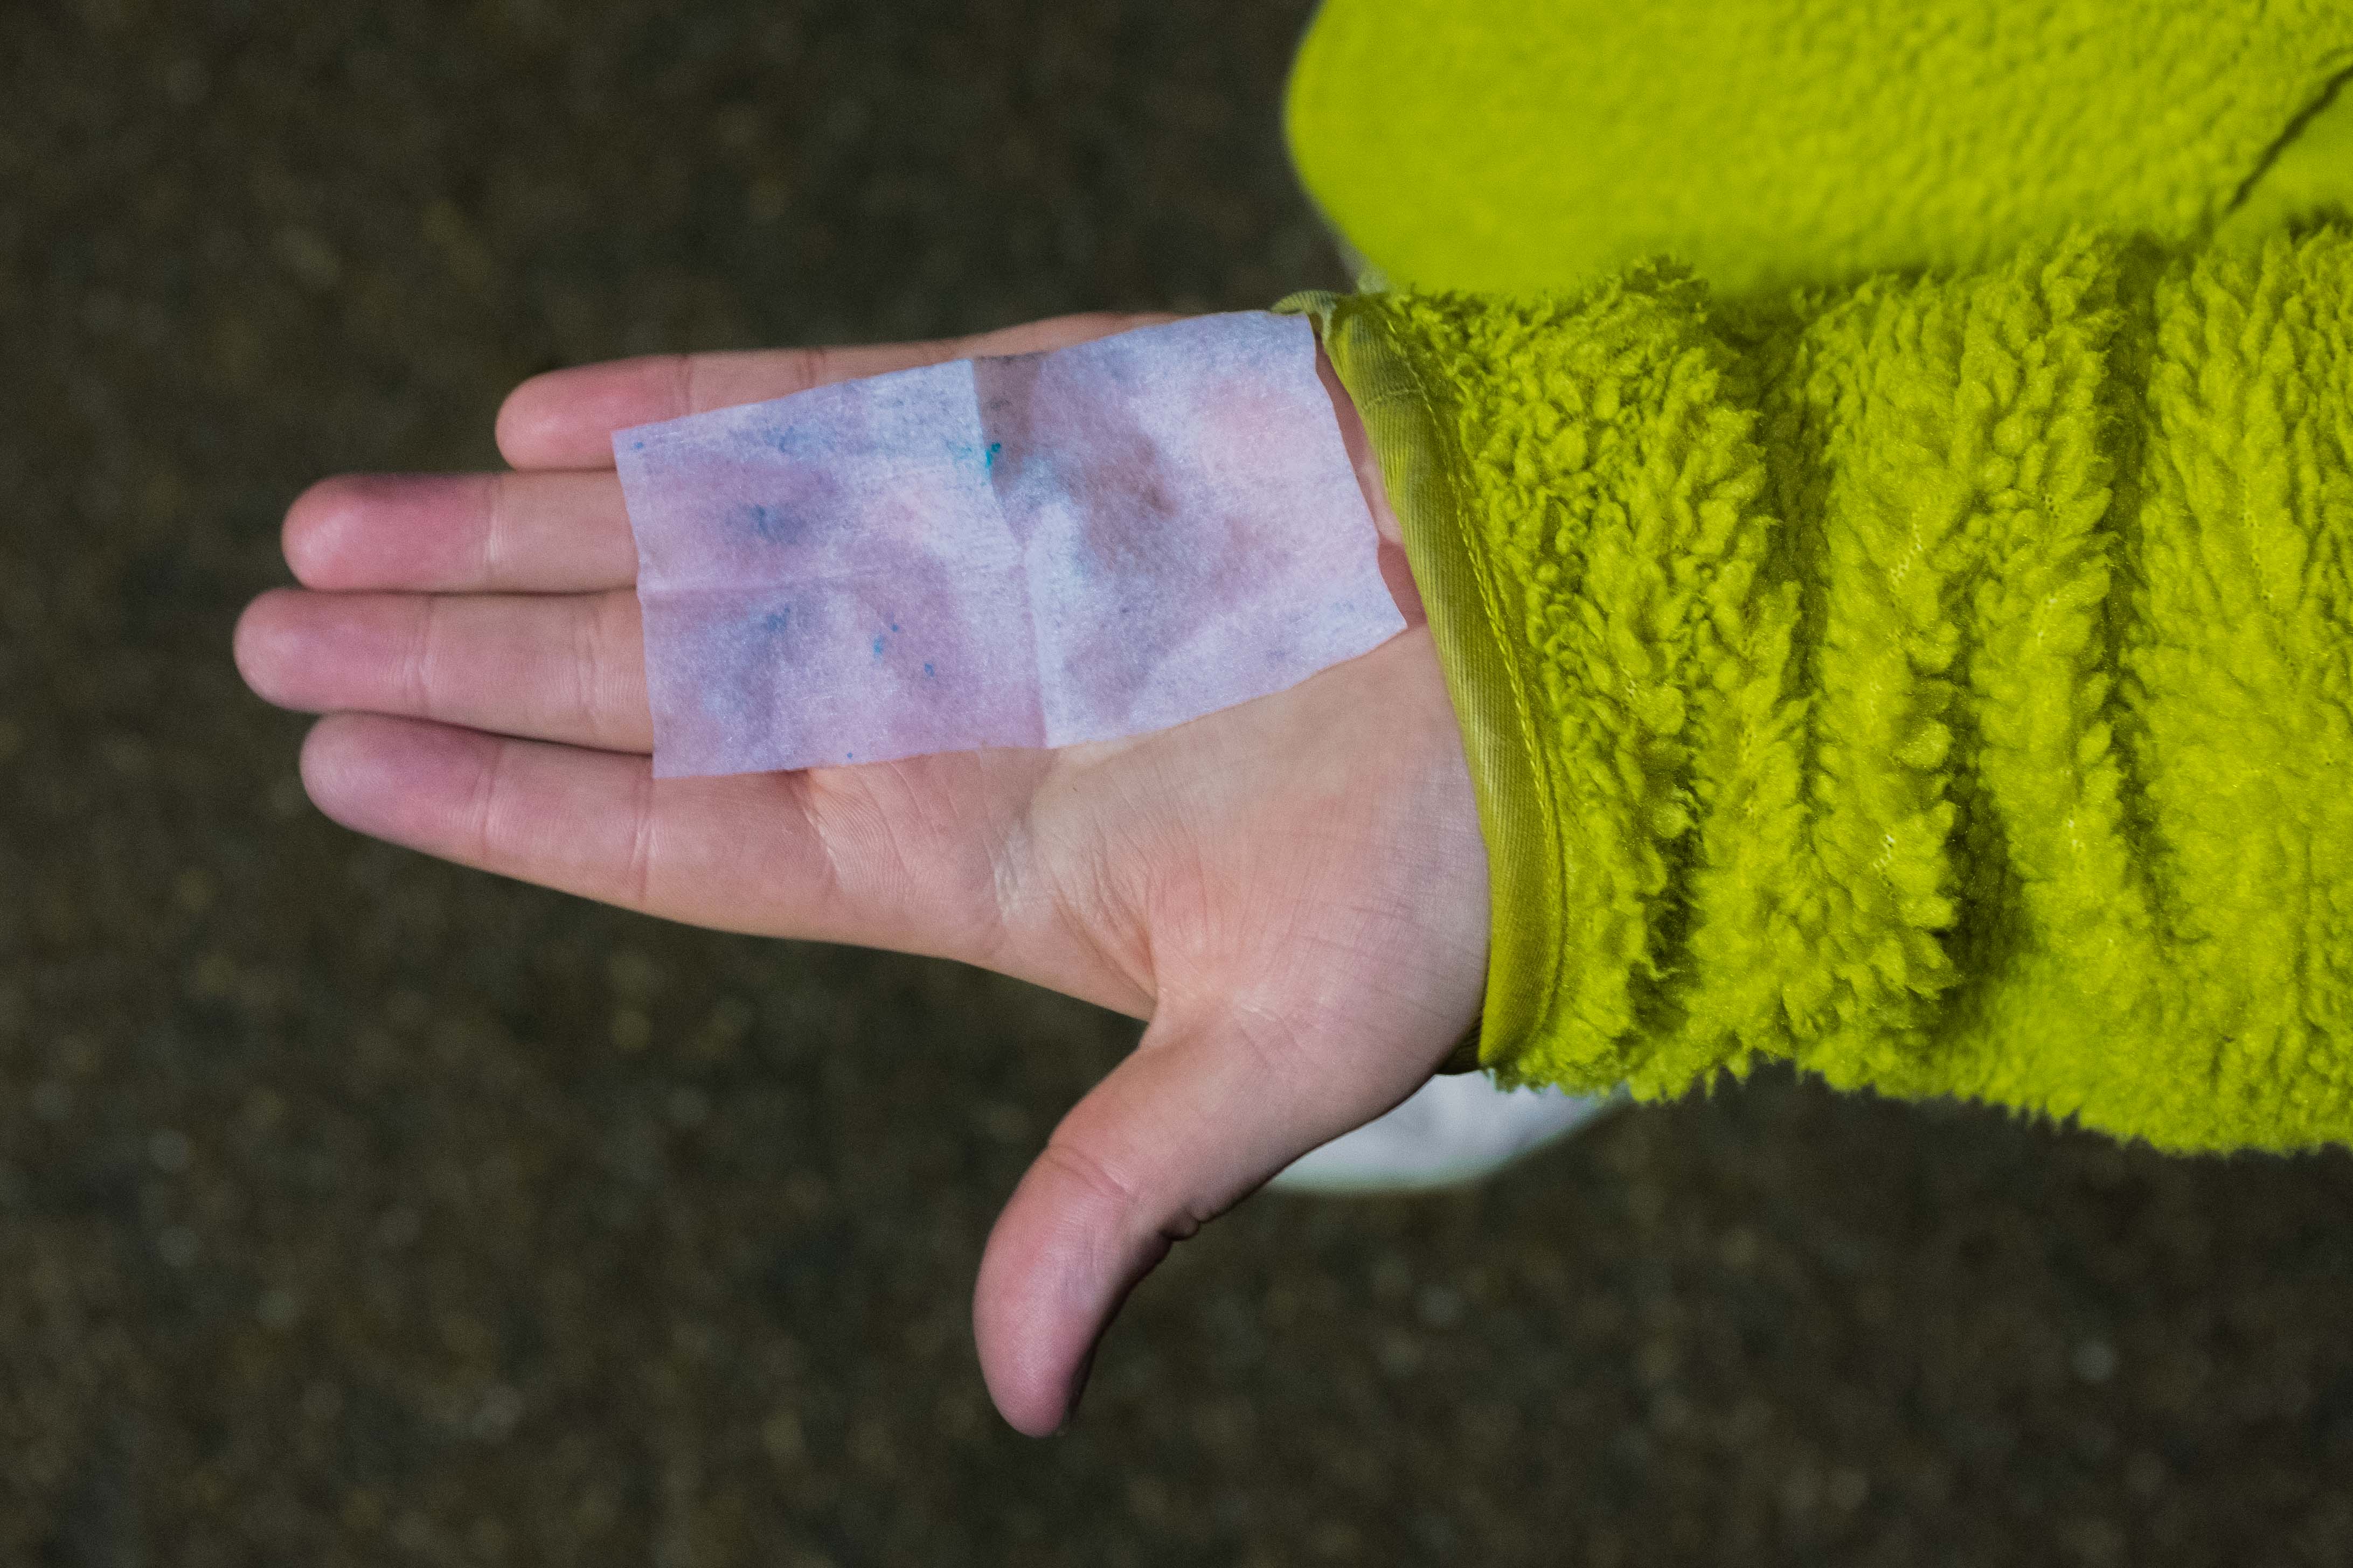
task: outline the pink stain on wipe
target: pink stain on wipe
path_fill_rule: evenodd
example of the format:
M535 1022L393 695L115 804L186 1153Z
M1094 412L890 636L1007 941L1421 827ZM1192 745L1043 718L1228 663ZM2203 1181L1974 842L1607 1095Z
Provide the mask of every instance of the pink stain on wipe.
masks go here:
M1381 644L1406 626L1378 570L1378 541L1317 370L1313 328L1305 319L1242 311L1149 327L1044 353L951 362L616 432L614 450L637 549L658 778L838 765L983 747L1051 747L1159 730L1284 688Z

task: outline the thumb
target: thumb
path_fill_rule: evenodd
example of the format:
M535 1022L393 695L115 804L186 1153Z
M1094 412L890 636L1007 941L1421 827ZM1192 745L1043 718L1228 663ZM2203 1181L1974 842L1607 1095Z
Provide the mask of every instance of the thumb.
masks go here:
M1255 1013L1177 1022L1162 1014L1134 1053L1065 1116L999 1215L984 1254L975 1290L974 1328L984 1376L997 1407L1015 1428L1035 1436L1058 1431L1075 1404L1100 1335L1136 1283L1182 1241L1301 1155L1394 1106L1428 1078L1445 1045L1384 1052L1361 1037L1308 1040Z

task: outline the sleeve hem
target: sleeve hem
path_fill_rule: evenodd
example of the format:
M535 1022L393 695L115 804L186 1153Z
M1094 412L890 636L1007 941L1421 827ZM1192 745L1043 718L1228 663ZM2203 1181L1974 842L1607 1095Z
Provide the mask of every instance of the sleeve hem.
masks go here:
M1422 373L1408 344L1384 328L1366 299L1310 290L1291 296L1273 308L1314 318L1335 370L1357 407L1401 527L1409 565L1424 604L1465 747L1490 866L1491 931L1486 995L1480 1026L1481 1064L1513 1079L1510 1063L1518 1045L1545 1034L1560 989L1558 971L1563 956L1561 854L1548 772L1541 761L1531 682L1505 633L1499 585L1477 539L1451 430L1458 421L1442 378Z

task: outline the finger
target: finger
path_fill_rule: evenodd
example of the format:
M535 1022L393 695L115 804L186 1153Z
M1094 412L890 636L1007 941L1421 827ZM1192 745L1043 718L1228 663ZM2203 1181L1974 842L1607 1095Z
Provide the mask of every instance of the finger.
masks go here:
M784 395L825 384L961 358L1048 351L1175 317L1163 313L1095 312L1049 319L969 336L908 343L650 355L550 372L525 381L508 395L496 418L496 443L508 462L519 469L611 468L610 435L617 429Z
M338 476L311 486L289 509L282 532L283 552L297 580L314 590L573 593L629 587L636 580L637 555L619 485L610 473L551 472L530 474L397 474Z
M278 589L257 599L241 616L232 643L238 669L258 695L281 707L310 712L364 711L437 721L495 733L642 754L652 749L638 603L629 591L573 595L462 595L312 593Z
M911 862L882 824L827 801L822 771L653 781L649 758L503 738L444 725L369 714L335 714L314 724L301 750L301 776L311 801L338 824L440 858L670 920L733 931L850 943L971 959L955 868Z
M1313 1041L1270 1032L1264 1018L1227 1012L1200 1026L1155 1022L1138 1048L1069 1113L1025 1176L993 1228L975 1287L975 1333L985 1379L998 1409L1014 1427L1035 1436L1059 1430L1076 1404L1102 1333L1136 1283L1182 1241L1303 1153L1377 1116L1409 1095L1443 1049L1380 1050L1369 1020Z

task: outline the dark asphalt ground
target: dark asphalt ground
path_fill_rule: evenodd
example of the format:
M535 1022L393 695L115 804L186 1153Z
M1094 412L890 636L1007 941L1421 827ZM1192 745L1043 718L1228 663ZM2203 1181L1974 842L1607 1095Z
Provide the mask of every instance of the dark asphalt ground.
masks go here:
M968 1341L967 1291L989 1220L1053 1121L1133 1040L1131 1024L953 965L678 930L433 863L348 836L310 810L293 773L301 723L245 694L227 653L239 605L283 576L275 535L286 502L331 470L485 467L500 395L537 369L639 351L934 335L1086 307L1249 307L1338 273L1282 158L1276 105L1303 0L823 5L23 4L0 16L0 1563L1146 1564L1341 1563L2340 1564L2353 1560L2353 1157L2179 1162L1973 1110L1895 1107L1772 1079L1706 1101L1626 1114L1473 1193L1393 1202L1257 1199L1179 1251L1107 1342L1076 1429L1044 1444L1013 1436L989 1411Z

